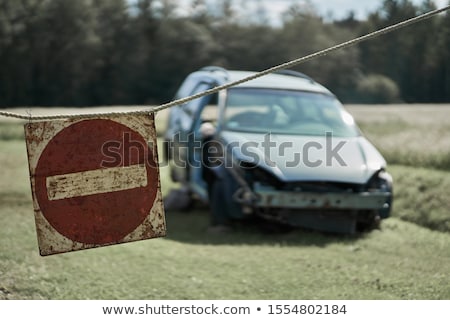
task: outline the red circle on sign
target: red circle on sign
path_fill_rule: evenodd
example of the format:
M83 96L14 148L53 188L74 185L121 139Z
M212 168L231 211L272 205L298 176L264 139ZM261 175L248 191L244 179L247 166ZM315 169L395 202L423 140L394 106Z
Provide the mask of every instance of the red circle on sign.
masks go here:
M36 168L36 197L43 215L54 229L71 240L86 244L102 244L118 242L138 227L148 215L156 198L158 175L153 158L153 154L144 138L140 134L124 125L114 121L105 119L96 119L77 122L63 129L50 140L40 156ZM50 200L46 184L47 177L110 168L125 167L138 164L145 165L147 176L147 182L146 186L116 191L70 197L57 200Z

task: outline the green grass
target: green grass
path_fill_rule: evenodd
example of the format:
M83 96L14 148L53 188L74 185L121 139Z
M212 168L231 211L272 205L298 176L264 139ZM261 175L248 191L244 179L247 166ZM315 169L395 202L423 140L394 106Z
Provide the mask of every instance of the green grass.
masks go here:
M0 141L0 167L2 177L0 184L0 299L450 299L449 267L450 261L450 233L435 231L394 217L384 221L380 230L357 236L333 236L299 230L284 234L265 234L254 228L242 227L230 234L214 235L207 234L208 221L207 210L199 208L189 213L167 212L168 237L45 257L38 254L24 140ZM417 170L402 166L392 166L391 169L398 184L394 215L400 217L415 205L410 202L417 197L416 188L420 188L424 193L445 201L449 178L448 174L432 170ZM161 168L162 187L165 194L174 186L168 179L167 168ZM404 196L400 191L403 184L409 188ZM418 183L411 183L409 177Z
M431 229L450 233L450 197L448 193L450 189L450 172L404 166L389 166L390 170L394 178L394 193L393 216L397 217L403 220L412 222Z
M0 121L0 140L6 141L9 140L23 140L24 138L24 134L23 123L25 122L14 121L8 120L10 121Z
M40 258L38 252L22 122L9 120L0 122L0 299L446 299L450 299L450 196L450 169L449 106L350 106L349 109L366 135L382 152L389 164L388 169L394 176L394 200L393 217L383 221L380 230L356 236L334 236L300 230L282 234L265 234L256 228L241 227L229 235L211 235L207 232L208 214L207 209L199 207L190 212L167 212L167 237ZM163 194L177 187L168 179L168 168L160 168ZM163 134L167 113L163 112L156 116L158 133Z
M398 164L416 167L432 168L450 171L450 105L375 105L371 106L363 105L354 105L346 107L353 116L366 137L377 147L390 164Z

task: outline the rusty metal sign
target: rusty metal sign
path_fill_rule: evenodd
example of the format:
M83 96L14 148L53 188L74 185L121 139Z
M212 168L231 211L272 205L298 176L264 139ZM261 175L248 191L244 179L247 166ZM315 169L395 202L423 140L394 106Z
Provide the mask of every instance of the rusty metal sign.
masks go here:
M37 235L40 254L44 256L59 253L165 236L166 228L160 186L156 134L153 114L146 116L127 115L111 117L98 117L90 119L64 120L37 122L25 124L25 131Z

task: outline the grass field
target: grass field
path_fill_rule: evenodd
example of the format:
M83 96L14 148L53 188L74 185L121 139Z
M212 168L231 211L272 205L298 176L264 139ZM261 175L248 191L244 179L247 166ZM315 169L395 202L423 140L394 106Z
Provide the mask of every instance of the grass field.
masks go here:
M426 167L446 170L450 170L450 114L449 105L400 105L396 106L386 105L374 105L372 106L351 106L347 108L354 116L362 131L379 149L390 164L402 164L415 167Z
M444 119L450 119L450 106L437 106L425 110L419 106L349 106L349 111L354 114L364 133L383 150L395 180L394 216L382 222L381 230L355 236L334 236L300 230L282 234L265 234L256 228L242 227L230 234L212 235L206 231L208 225L207 210L200 207L188 213L167 212L168 236L163 238L40 258L38 253L30 191L23 130L20 122L0 121L0 299L450 299L450 196L450 168L444 163L449 151L448 122ZM162 193L167 194L174 185L169 181L167 168L161 168ZM157 116L159 132L163 131L164 113ZM422 160L418 163L402 158L405 154ZM403 128L395 126L394 121L407 123ZM389 144L383 144L383 136L389 137ZM405 139L404 134L414 139Z

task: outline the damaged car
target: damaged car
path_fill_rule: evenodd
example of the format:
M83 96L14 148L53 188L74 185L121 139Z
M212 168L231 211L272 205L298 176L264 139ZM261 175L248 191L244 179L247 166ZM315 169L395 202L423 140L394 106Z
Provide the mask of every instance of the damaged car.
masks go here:
M381 219L389 218L392 205L392 177L386 170L386 161L373 145L364 137L351 116L344 108L334 94L311 78L301 73L284 69L172 108L169 115L168 124L164 139L164 156L170 166L171 180L181 183L190 196L208 203L221 220L238 220L256 217L278 224L336 233L352 233L377 227ZM229 70L218 67L206 67L189 75L180 86L175 98L180 99L228 83L251 76L254 72Z

